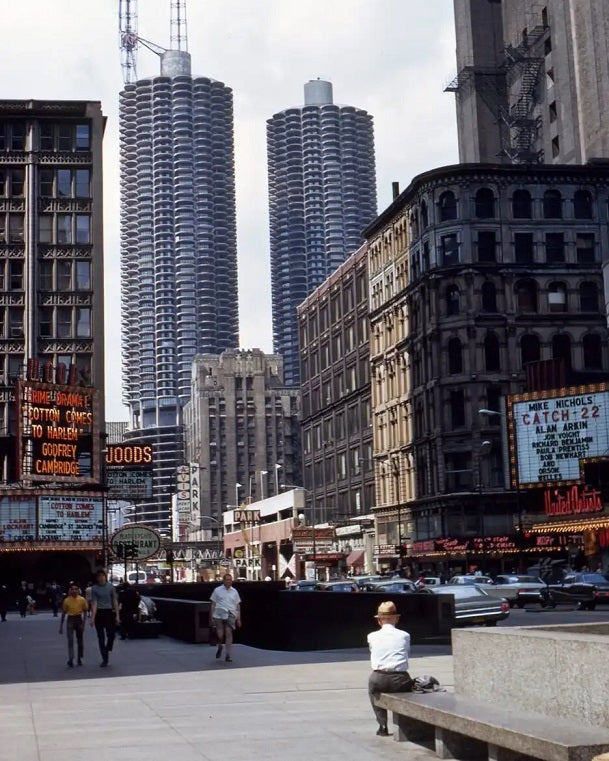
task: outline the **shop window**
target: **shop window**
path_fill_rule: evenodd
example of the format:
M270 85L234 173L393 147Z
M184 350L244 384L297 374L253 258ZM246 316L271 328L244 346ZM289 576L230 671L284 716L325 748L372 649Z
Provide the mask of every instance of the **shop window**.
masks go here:
M482 310L485 312L497 313L497 297L495 285L491 281L487 281L482 284L481 290L482 304Z
M548 308L550 312L563 312L567 310L567 291L564 283L554 282L549 285L548 290Z
M601 336L594 334L589 334L584 336L582 341L584 366L585 369L598 370L602 370L602 347Z
M476 192L475 199L475 216L479 219L495 217L495 198L492 190L488 188L481 188Z
M446 289L446 312L447 316L451 316L459 314L459 291L457 285L449 285Z
M487 372L495 372L500 371L500 346L498 337L493 333L488 333L485 337L484 343L485 365Z
M565 261L565 250L564 233L546 233L545 238L546 263L561 263Z
M462 345L459 338L455 337L448 341L448 354L449 374L460 374L463 370Z
M538 336L531 334L523 335L520 343L521 353L521 363L523 367L530 362L535 362L540 360L541 354L540 342Z
M514 243L515 261L518 263L532 263L534 256L534 239L532 233L514 233Z
M574 217L577 219L593 219L592 197L589 191L585 190L577 190L574 195L573 201L574 207Z
M440 222L448 221L457 219L457 204L455 196L452 191L444 191L439 198L439 216Z
M543 215L545 219L561 219L563 214L562 209L562 196L559 190L554 189L550 189L545 191L543 199Z
M537 287L536 283L531 280L521 280L516 285L516 291L518 311L521 313L536 313L538 310Z
M566 334L556 334L552 340L552 358L562 360L567 369L571 369L571 338Z
M532 199L529 191L524 189L518 189L514 191L512 199L512 214L515 219L532 219Z
M580 284L579 290L580 304L580 311L583 312L594 313L599 311L599 301L598 288L596 284L592 282L585 282Z

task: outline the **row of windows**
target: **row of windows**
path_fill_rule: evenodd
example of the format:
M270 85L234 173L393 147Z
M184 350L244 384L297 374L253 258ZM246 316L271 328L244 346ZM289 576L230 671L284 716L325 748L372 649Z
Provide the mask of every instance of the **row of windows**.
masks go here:
M301 347L305 347L309 341L313 340L320 334L328 330L330 326L337 323L342 317L355 308L356 305L367 299L367 280L364 272L356 278L355 302L354 298L354 288L352 282L342 288L342 300L340 294L333 296L330 302L327 301L319 306L318 312L312 311L308 313L307 322L301 321Z
M537 313L539 308L538 284L533 280L525 279L518 282L515 287L518 311L522 313ZM595 282L581 282L577 290L580 312L594 313L599 311L599 289ZM569 302L567 285L562 282L551 282L547 290L547 304L549 312L559 312L568 311ZM481 306L483 312L498 313L497 290L495 284L487 280L481 287ZM447 316L455 316L461 314L461 294L458 285L452 284L445 288L445 312Z
M359 345L363 344L368 338L368 315L362 315L357 322L342 327L338 325L340 332L333 334L331 340L324 343L318 348L312 348L308 355L303 356L301 364L301 377L305 379L312 377L329 367L332 362L337 362L343 359L345 355L352 351Z
M91 263L86 261L61 260L57 261L45 260L39 263L38 278L38 288L43 291L54 291L67 292L76 290L81 291L91 291ZM24 287L24 262L19 260L0 261L0 291L22 291Z
M67 338L91 338L91 309L87 307L61 307L42 307L39 311L39 335L43 338L53 337L62 339Z
M369 428L371 421L371 405L369 400L364 400L360 406L351 404L346 411L342 410L338 412L333 416L326 417L323 421L303 430L303 450L305 454L321 450L324 444L343 439L347 436L358 435ZM370 456L368 460L372 461Z
M91 364L92 360L91 355L87 354L58 354L56 355L43 355L39 357L40 366L44 366L47 362L51 362L55 368L65 368L66 373L70 371L71 367L75 365L77 372L77 382L90 381L91 373ZM6 355L0 357L0 382L11 384L17 379L24 376L25 369L24 360L21 355ZM4 409L0 404L0 412Z
M90 214L78 214L62 213L60 214L40 214L38 220L38 227L39 243L48 244L91 244L91 231ZM5 243L22 244L24 240L24 231L25 215L21 213L12 213L4 214L0 213L0 244Z
M39 195L43 197L60 198L90 198L90 183L91 173L89 169L41 169L39 176ZM0 197L18 198L24 196L25 172L23 168L12 168L6 169L0 168Z
M31 150L68 152L89 150L91 144L90 125L86 123L76 123L72 122L56 123L43 121L39 123L38 147L30 146ZM27 133L27 123L21 119L12 121L0 121L0 151L24 151L28 147L26 139Z

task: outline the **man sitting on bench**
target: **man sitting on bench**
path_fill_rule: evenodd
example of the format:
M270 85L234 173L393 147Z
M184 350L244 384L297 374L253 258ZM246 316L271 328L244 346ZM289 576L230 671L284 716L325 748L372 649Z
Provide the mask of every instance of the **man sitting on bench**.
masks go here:
M399 618L395 604L389 601L381 603L378 607L376 618L380 629L369 634L367 638L370 650L372 672L369 678L368 691L372 707L379 726L376 734L380 736L388 736L387 721L387 710L376 705L375 700L381 693L412 692L413 682L408 672L410 644L410 635L406 632L396 628Z

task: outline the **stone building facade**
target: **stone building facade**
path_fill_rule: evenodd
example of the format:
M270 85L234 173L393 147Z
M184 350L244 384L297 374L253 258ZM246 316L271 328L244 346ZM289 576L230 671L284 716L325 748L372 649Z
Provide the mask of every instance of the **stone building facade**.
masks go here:
M302 412L302 439L304 486L315 496L316 522L327 521L338 524L370 514L374 504L374 472L373 468L369 360L367 247L363 245L298 307L300 340Z
M514 533L515 515L526 508L509 484L505 435L504 396L524 390L526 367L541 360L555 359L565 379L575 383L606 379L608 361L601 261L607 249L607 172L587 166L521 167L494 165L458 165L433 170L419 176L365 231L369 252L371 363L378 554L382 563L396 565L424 554L422 542L432 539L508 535Z

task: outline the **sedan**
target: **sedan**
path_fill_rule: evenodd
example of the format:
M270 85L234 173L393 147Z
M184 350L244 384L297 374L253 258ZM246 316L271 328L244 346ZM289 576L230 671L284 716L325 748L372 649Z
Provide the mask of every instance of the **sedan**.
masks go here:
M563 603L574 602L579 609L594 610L597 604L609 604L609 576L595 572L568 573L561 582L556 584L550 584L549 588L553 599L556 603Z
M354 576L353 580L362 590L366 585L380 582L388 580L384 577L379 575L365 575L363 576Z
M291 584L288 588L289 591L314 591L316 587L317 582L313 580L300 580Z
M526 602L535 599L539 602L541 590L545 588L545 583L538 577L526 575L514 575L510 574L497 576L492 587L485 587L490 594L506 598L512 607L516 603L521 609Z
M498 621L506 619L509 615L510 606L508 601L504 599L499 599L487 593L486 588L473 585L460 584L456 585L446 585L438 587L429 587L426 592L436 594L450 594L454 596L455 602L455 616L457 626L475 625L496 626Z
M448 583L450 585L492 585L493 581L490 577L479 575L480 576L472 575L458 575L451 578Z
M414 593L419 591L416 585L411 581L397 578L377 583L366 584L364 588L367 591L391 594Z
M318 583L315 587L315 591L344 592L358 592L361 590L355 582L347 581L336 581L338 582Z

